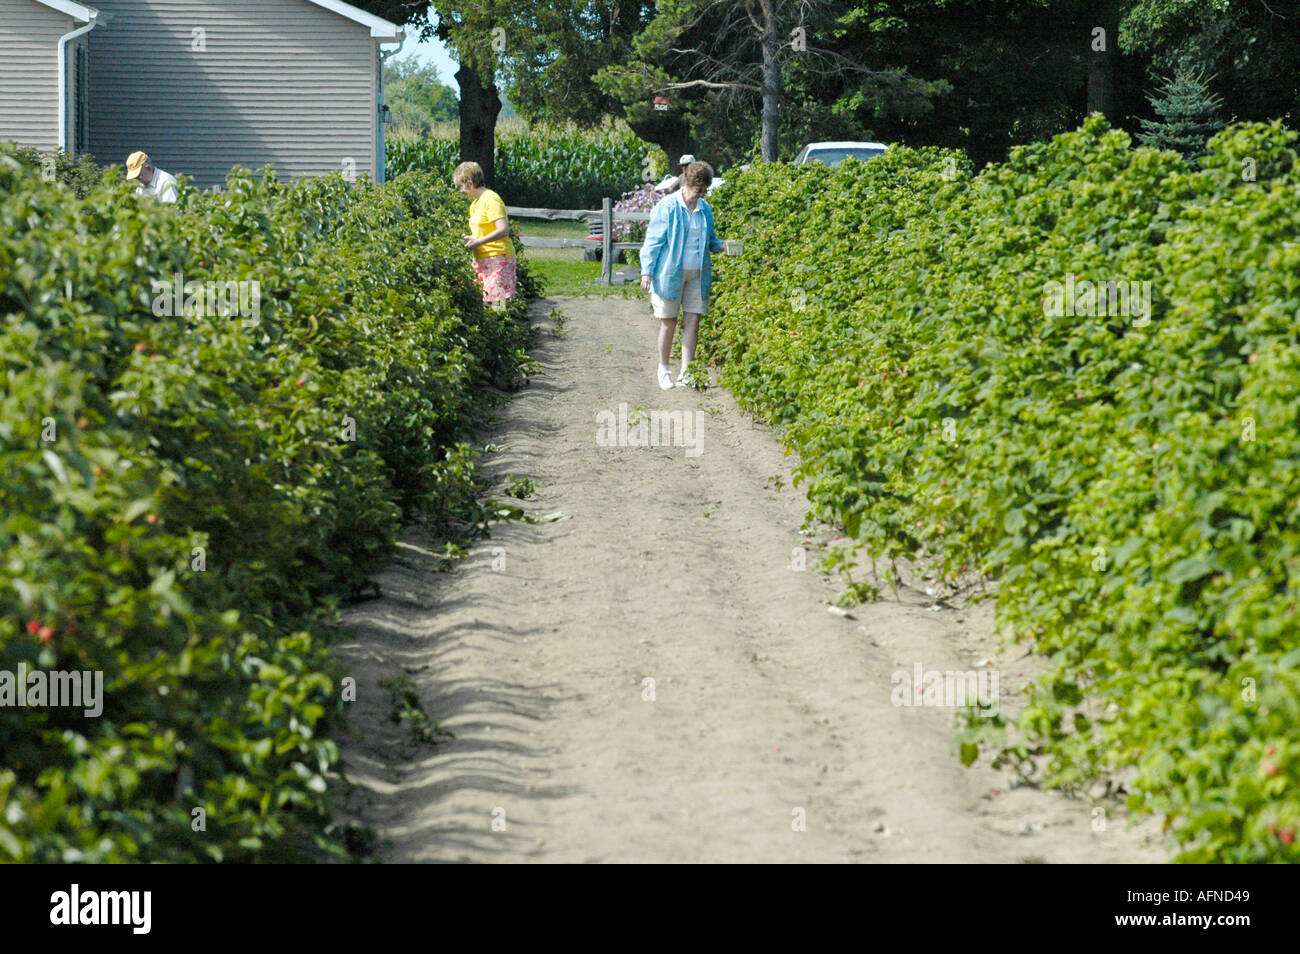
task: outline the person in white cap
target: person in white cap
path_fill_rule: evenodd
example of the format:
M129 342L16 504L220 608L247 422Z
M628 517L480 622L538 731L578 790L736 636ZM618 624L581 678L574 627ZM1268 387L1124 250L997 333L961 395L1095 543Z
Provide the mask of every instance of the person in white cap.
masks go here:
M126 164L127 170L126 177L127 181L136 180L138 193L151 195L159 201L166 203L174 203L178 201L178 180L170 174L155 167L144 151L136 151L129 156Z
M661 190L668 193L672 193L677 191L681 187L683 175L688 166L696 161L695 155L685 154L679 158L679 174L664 184L667 188Z

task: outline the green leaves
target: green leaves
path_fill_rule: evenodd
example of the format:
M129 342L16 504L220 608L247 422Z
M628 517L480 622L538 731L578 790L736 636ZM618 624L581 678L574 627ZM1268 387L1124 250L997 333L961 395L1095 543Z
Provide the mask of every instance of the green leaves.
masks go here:
M629 131L606 128L589 131L561 127L534 129L523 135L504 136L497 142L495 158L496 180L490 185L509 206L582 209L599 208L602 197L619 197L642 182L647 153L655 153L658 167L664 169L666 161L657 147L649 147ZM430 173L447 184L460 157L458 140L426 138L418 140L393 140L386 145L388 170L392 178L412 170ZM457 196L456 207L464 204Z
M1038 747L1048 758L1047 783L1074 786L1130 766L1140 808L1179 819L1169 831L1186 856L1218 861L1295 861L1297 848L1277 835L1300 814L1300 762L1264 755L1264 738L1300 746L1300 681L1295 654L1300 622L1300 443L1300 350L1293 323L1300 292L1295 134L1276 125L1240 125L1216 135L1198 172L1170 153L1133 148L1127 137L1093 117L1078 131L1020 149L976 176L947 176L942 151L895 148L868 164L831 170L769 165L734 175L715 204L720 234L745 238L746 256L717 262L718 292L701 348L743 405L778 428L794 453L814 511L840 522L873 555L934 562L944 576L978 565L997 579L998 625L1032 641L1049 662L1000 758ZM1150 312L1048 314L1048 282L1150 282ZM1269 178L1242 179L1251 157ZM1277 774L1255 786L1265 757Z
M1167 582L1179 584L1199 579L1213 572L1214 568L1209 561L1202 557L1193 557L1180 560L1169 567L1164 576Z
M391 545L405 511L448 531L480 522L472 456L465 442L485 384L517 375L527 338L520 299L500 313L484 308L459 236L465 226L450 185L416 173L383 187L331 178L284 184L235 172L223 192L187 194L182 212L134 201L120 181L98 183L84 200L0 153L0 568L0 670L33 667L103 673L103 712L93 719L71 709L0 707L0 740L8 771L0 775L0 859L47 862L299 860L344 850L326 836L331 794L324 783L338 754L328 735L343 712L327 647L340 597L364 582ZM261 314L255 325L205 309L157 315L153 285L182 272L186 281L257 281ZM208 815L205 833L190 828L195 806Z

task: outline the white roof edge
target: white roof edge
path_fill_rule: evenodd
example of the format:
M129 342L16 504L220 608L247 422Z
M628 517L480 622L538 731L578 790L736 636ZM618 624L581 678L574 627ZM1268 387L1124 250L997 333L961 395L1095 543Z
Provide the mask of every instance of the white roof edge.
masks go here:
M36 0L38 3L86 23L94 21L99 16L99 11L91 7L68 0Z
M396 41L402 38L404 32L399 26L360 9L340 0L308 0L316 5L370 28L370 37L388 41Z

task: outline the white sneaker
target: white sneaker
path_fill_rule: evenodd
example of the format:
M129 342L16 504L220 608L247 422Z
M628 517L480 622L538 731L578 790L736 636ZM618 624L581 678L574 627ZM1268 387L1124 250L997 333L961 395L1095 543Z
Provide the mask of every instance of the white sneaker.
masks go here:
M673 385L669 366L660 366L658 369L658 382L661 389L666 390L672 389Z
M694 385L694 378L689 372L684 370L679 376L677 382L677 387L690 387Z

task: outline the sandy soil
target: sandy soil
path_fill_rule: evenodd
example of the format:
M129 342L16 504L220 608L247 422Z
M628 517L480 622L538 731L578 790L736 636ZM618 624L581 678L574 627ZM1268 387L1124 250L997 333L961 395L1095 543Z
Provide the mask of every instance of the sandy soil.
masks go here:
M800 534L807 502L789 483L793 463L768 430L751 422L723 389L660 391L654 381L654 322L644 301L575 298L533 303L541 370L484 435L502 449L484 460L501 489L508 474L531 476L537 489L521 506L540 521L502 523L450 572L439 572L434 543L417 527L406 531L397 557L377 578L384 596L349 608L344 622L354 637L335 650L359 685L352 734L343 742L349 816L379 831L384 861L583 861L1158 862L1166 857L1155 821L1129 826L1118 801L1100 804L1019 784L982 761L966 769L951 752L953 709L892 704L896 671L996 669L1004 712L1011 712L1034 663L1018 647L999 653L987 604L935 603L920 583L841 615L828 609L842 587L818 574L812 549L801 572L795 550L834 536L828 527ZM620 406L700 413L702 452L683 446L609 446L597 416ZM415 743L408 723L394 724L392 694L381 682L405 675L427 713L454 737ZM549 318L553 305L569 318L558 332Z

